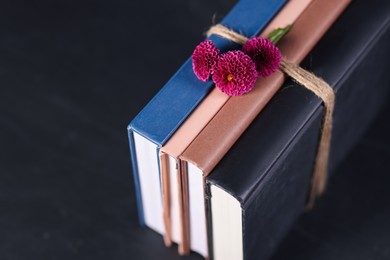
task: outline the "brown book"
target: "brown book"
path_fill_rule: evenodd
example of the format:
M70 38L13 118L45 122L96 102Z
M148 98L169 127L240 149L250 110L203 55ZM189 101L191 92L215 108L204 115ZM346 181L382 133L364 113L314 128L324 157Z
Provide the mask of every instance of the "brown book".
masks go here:
M279 71L265 79L259 79L256 83L255 88L250 92L242 96L230 98L200 133L179 157L181 174L181 199L183 207L183 216L189 216L190 227L195 227L199 229L206 226L205 212L204 209L203 190L204 179L212 170L231 147L277 91L283 83L285 78L283 73ZM298 65L321 38L350 2L350 0L314 0L298 19L297 19L289 33L280 41L278 45L284 57Z
M182 170L186 170L186 167L181 165L179 158L185 150L202 130L226 103L230 97L214 88L202 102L186 120L167 143L160 149L160 164L162 180L164 221L166 233L164 238L167 245L171 245L172 241L179 244L179 254L187 254L191 249L207 257L206 227L190 228L190 216L189 216L187 200L182 200L183 196L179 195L188 192L187 186L182 184L188 181L181 178L188 175L182 174ZM313 0L290 0L274 18L261 34L262 37L267 37L272 30L293 24L296 20L310 4ZM188 194L183 197L187 198Z

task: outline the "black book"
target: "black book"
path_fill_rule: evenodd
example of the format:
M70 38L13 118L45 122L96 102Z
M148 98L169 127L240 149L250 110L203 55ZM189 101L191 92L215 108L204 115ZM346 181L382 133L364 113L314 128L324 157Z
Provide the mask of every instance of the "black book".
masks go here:
M311 92L291 81L287 81L282 88L254 121L212 172L206 180L206 208L208 223L210 249L215 249L215 240L221 246L220 240L234 236L242 236L243 259L267 259L296 220L304 211L310 186L311 177L320 134L323 109L321 100ZM359 139L383 106L386 100L390 83L390 49L388 45L390 41L390 2L383 0L366 1L354 0L302 64L302 66L328 82L335 89L336 99L329 166L330 174Z

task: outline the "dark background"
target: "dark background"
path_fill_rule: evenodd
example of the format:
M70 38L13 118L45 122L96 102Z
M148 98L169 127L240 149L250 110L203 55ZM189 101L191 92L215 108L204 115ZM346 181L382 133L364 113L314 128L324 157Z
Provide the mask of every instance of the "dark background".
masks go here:
M178 0L172 1L65 1L61 2L16 0L0 3L0 248L0 259L179 259L176 248L165 249L161 236L148 229L138 227L126 128L130 121L164 84L190 55L193 49L203 38L203 33L214 19L219 20L237 1ZM339 168L329 183L327 192L318 202L313 210L303 215L274 255L273 260L286 259L390 259L390 166L388 162L390 155L390 105L386 106L372 126ZM201 259L199 255L193 254L188 259Z

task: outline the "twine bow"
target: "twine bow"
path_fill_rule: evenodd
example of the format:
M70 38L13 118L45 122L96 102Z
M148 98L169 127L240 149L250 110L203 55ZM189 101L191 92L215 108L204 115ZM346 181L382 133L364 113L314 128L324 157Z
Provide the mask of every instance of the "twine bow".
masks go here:
M282 58L279 69L289 76L298 83L311 91L320 98L321 98L324 104L324 114L322 123L321 136L315 161L314 169L311 182L311 186L306 206L307 210L313 207L315 199L323 193L325 189L327 181L328 165L332 127L332 122L335 100L335 95L333 89L323 80L312 73L307 71L293 63L288 61L286 58ZM241 45L244 45L248 40L248 38L218 23L207 31L207 36L214 34Z

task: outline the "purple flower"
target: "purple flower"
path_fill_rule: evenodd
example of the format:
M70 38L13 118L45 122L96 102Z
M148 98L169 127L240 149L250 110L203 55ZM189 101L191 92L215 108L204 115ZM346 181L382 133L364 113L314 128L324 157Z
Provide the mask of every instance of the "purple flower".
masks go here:
M220 89L223 92L230 96L238 96L248 92L253 88L255 83L258 76L258 72L256 70L256 66L250 57L241 51L229 51L219 56L212 78L215 83L216 87Z
M256 65L256 69L261 77L265 77L269 76L276 71L279 67L280 62L282 57L280 50L273 44L273 42L268 39L263 38L259 37L255 37L247 41L247 43L243 46L242 51L248 55L252 58Z
M215 46L210 40L205 40L198 45L195 49L192 55L192 62L193 70L198 79L205 81L209 80L211 74L213 73L219 51Z

